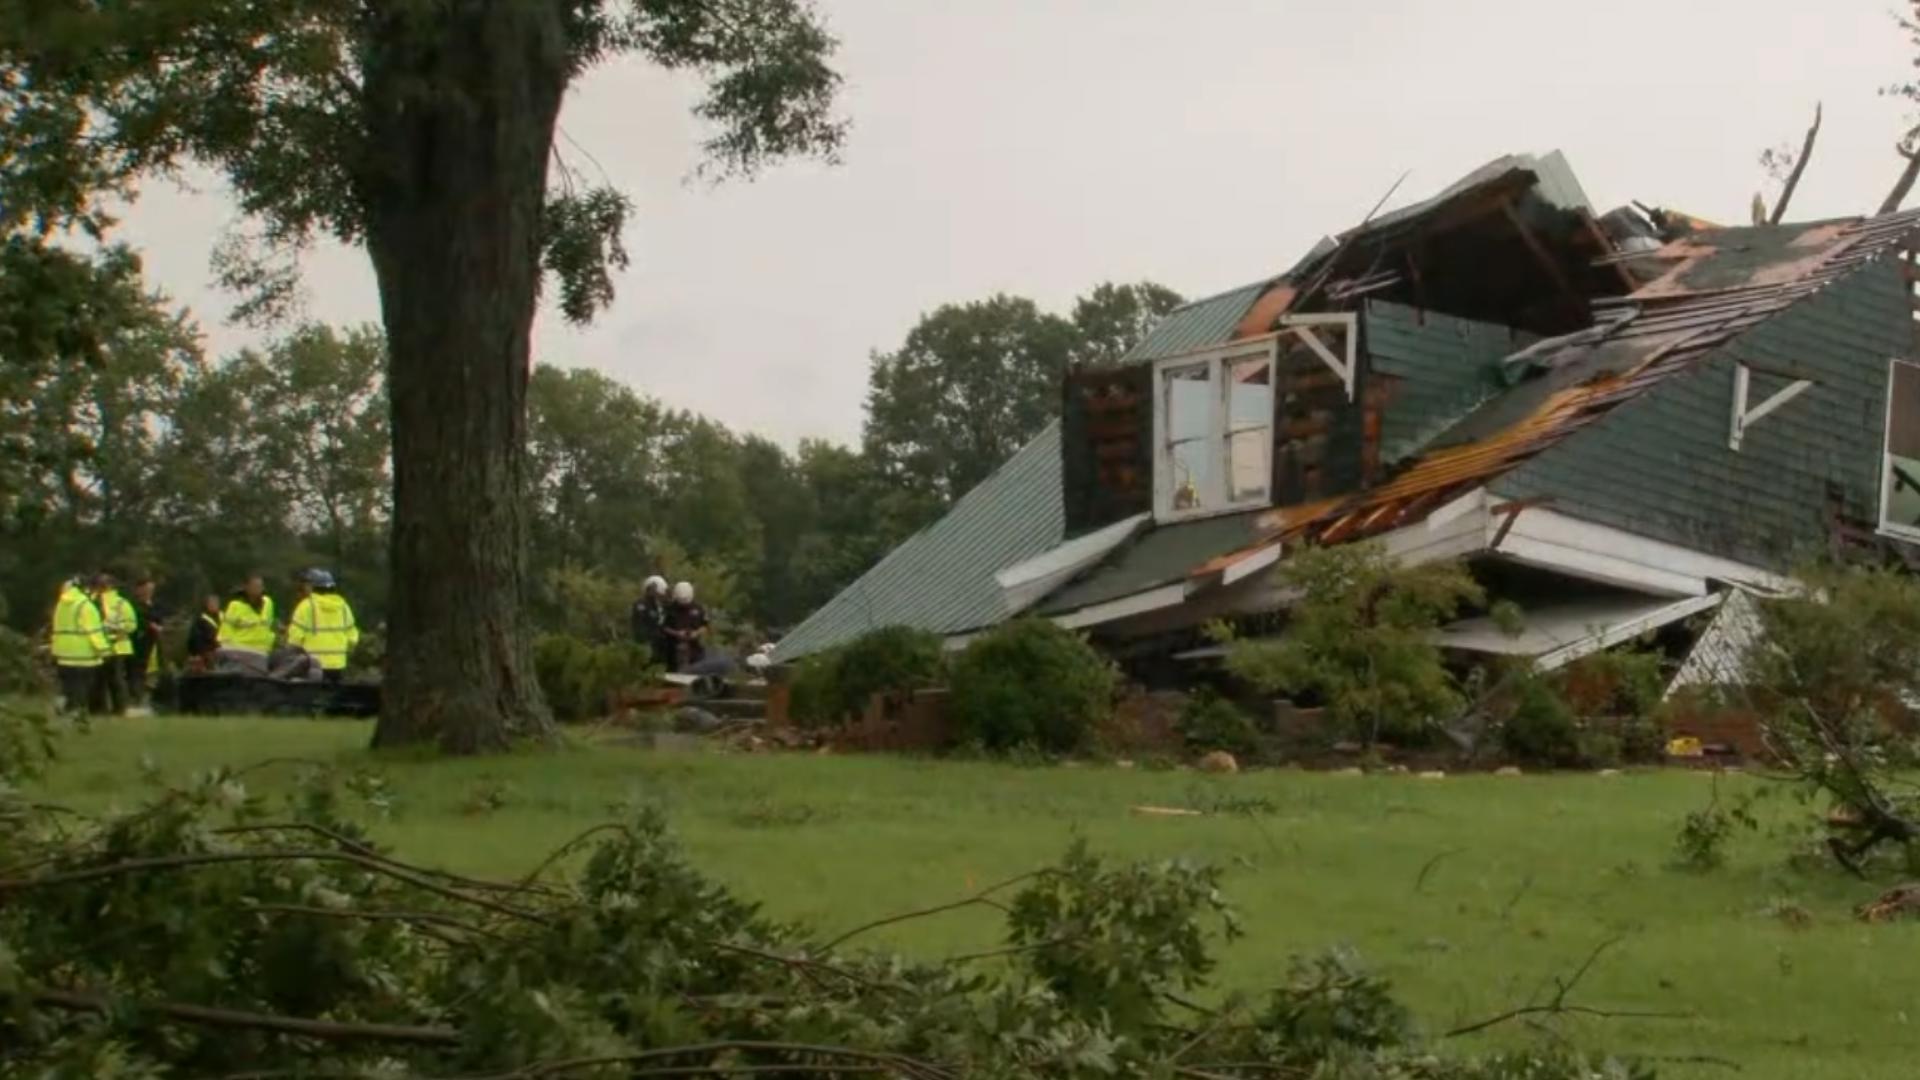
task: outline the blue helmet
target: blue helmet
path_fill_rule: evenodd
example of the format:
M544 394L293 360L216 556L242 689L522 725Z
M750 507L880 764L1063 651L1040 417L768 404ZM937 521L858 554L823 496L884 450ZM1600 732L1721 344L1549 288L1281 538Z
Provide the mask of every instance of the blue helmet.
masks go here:
M336 580L329 571L319 568L312 568L302 572L301 579L308 584L317 589L332 589L336 587Z

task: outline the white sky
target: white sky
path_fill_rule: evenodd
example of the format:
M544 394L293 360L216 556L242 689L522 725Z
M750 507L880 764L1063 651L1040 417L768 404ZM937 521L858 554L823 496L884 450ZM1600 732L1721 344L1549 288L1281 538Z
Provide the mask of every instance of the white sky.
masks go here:
M1286 268L1319 236L1356 223L1402 171L1412 171L1394 203L1422 198L1499 153L1563 149L1600 209L1634 198L1740 224L1764 178L1755 157L1767 145L1800 142L1816 99L1827 105L1821 141L1790 218L1845 215L1874 209L1897 174L1901 108L1875 91L1912 70L1889 0L820 0L843 46L838 59L853 131L843 166L783 165L752 183L713 187L687 182L702 131L688 113L699 85L628 61L599 70L575 88L562 119L569 156L590 176L602 169L637 202L628 242L634 261L613 308L588 330L573 330L548 309L535 330L538 362L594 366L663 401L790 444L805 436L857 439L870 351L895 347L920 314L938 305L1007 290L1061 311L1096 281L1151 278L1198 297ZM231 302L209 284L210 242L233 212L216 183L191 194L155 186L129 216L122 236L143 249L152 281L198 313L216 353L255 339L221 322ZM335 323L378 318L371 272L360 252L324 249L309 264L310 316Z

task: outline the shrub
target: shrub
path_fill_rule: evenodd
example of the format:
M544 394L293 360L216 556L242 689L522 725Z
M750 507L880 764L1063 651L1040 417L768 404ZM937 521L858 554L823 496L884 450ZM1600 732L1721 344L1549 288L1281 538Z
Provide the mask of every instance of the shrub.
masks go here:
M35 660L32 641L26 636L8 627L0 626L0 695L40 695L50 692L51 688L46 672Z
M1227 670L1264 692L1311 697L1325 703L1330 717L1355 737L1372 744L1383 737L1405 742L1427 742L1433 722L1451 719L1466 704L1433 639L1433 631L1467 605L1479 603L1485 595L1464 568L1452 563L1401 567L1378 544L1358 544L1303 551L1282 563L1278 575L1283 585L1301 591L1283 638L1237 642L1228 650Z
M1533 764L1566 767L1580 762L1580 732L1572 709L1547 678L1525 673L1519 677L1512 706L1500 728L1500 743L1507 754L1520 761Z
M1083 749L1093 729L1111 714L1117 681L1113 667L1081 637L1042 619L1019 619L1001 626L976 639L952 666L950 710L957 742L977 741L988 750L1001 753L1025 745L1056 754Z
M555 718L564 722L590 720L605 715L613 696L643 687L654 680L657 671L645 650L627 643L595 645L566 635L544 635L535 641L534 671Z
M1580 657L1555 674L1555 681L1579 718L1606 717L1647 717L1659 707L1664 693L1665 679L1660 654L1621 648Z
M906 691L938 684L944 675L945 655L943 640L931 632L900 626L876 628L839 648L803 661L791 681L790 714L804 727L830 726L861 714L874 694Z
M1201 689L1190 698L1182 711L1179 726L1180 733L1189 750L1198 753L1221 750L1243 758L1257 750L1258 732L1251 718L1233 702L1208 689Z

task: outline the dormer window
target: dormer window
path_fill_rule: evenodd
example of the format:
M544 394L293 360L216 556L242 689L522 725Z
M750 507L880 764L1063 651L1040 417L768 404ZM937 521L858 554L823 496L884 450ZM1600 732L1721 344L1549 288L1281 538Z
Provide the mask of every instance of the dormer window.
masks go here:
M1270 338L1162 360L1155 368L1155 513L1161 521L1209 516L1268 505L1271 501L1276 340Z

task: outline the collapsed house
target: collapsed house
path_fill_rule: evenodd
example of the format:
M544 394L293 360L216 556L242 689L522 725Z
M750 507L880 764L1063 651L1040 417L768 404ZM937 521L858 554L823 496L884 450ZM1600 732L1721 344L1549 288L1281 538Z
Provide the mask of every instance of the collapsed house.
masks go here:
M1022 613L1079 629L1136 669L1207 656L1197 629L1215 618L1255 620L1284 611L1290 599L1269 570L1302 546L1376 541L1400 562L1470 559L1481 582L1525 611L1521 630L1470 617L1440 631L1449 649L1530 657L1543 669L1661 628L1707 623L1729 596L1784 589L1792 566L1837 544L1920 544L1920 362L1914 358L1917 214L1724 229L1675 213L1632 206L1597 215L1561 154L1503 157L1425 201L1375 218L1319 245L1291 269L1173 311L1117 364L1067 373L1059 417L938 522L911 538L783 639L776 658L792 661L894 623L941 633L954 643Z

